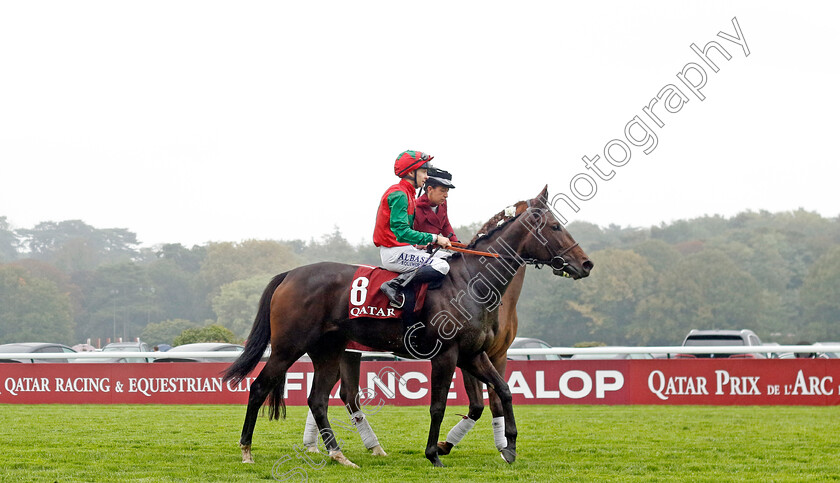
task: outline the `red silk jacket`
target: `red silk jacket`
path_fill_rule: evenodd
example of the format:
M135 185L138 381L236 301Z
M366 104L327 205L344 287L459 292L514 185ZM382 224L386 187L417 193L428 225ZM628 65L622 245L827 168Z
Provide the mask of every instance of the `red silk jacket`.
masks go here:
M390 187L381 198L376 220L373 237L374 244L378 247L392 247L410 245L425 245L433 242L435 238L433 234L417 230L412 228L414 221L416 204L414 188L407 180L403 179L397 184Z

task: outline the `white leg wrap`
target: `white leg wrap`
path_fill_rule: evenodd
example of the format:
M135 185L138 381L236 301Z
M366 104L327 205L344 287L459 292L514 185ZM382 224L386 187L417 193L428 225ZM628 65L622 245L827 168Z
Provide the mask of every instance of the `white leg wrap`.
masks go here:
M371 427L365 416L361 411L357 411L350 416L350 418L357 430L363 443L367 449L371 449L379 445L378 439Z
M507 446L507 441L505 435L505 426L504 417L496 417L492 419L492 425L494 436L495 445L500 452L503 449Z
M317 424L311 411L309 409L307 416L303 438L303 443L305 447L317 446L317 439L319 434Z
M458 444L474 426L476 421L465 417L460 420L450 431L447 435L446 442L451 443L453 446Z

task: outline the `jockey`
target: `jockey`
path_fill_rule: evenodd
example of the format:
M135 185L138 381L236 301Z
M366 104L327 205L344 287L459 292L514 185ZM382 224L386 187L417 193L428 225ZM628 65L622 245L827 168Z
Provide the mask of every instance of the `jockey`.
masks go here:
M429 260L429 254L413 246L435 243L445 248L452 245L446 236L435 233L417 231L412 228L415 214L415 191L424 185L428 175L429 162L433 157L421 152L409 150L401 153L395 161L394 172L402 180L386 190L380 201L373 238L375 245L380 248L382 267L401 274L380 287L394 307L401 308L405 300L402 290L412 281L419 283L439 281L449 272L449 264L444 260L435 256Z
M449 172L436 168L431 168L428 172L429 176L425 184L425 193L416 200L416 213L414 223L414 230L439 234L449 237L451 242L459 242L449 221L447 211L447 199L449 190L455 188L451 181L452 176Z

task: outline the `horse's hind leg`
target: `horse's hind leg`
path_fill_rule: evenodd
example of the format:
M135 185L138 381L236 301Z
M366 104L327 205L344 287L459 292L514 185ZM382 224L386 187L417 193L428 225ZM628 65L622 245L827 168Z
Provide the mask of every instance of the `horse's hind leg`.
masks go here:
M375 456L387 456L365 415L361 410L359 404L359 388L361 353L350 351L344 351L340 361L340 369L341 381L340 396L350 414L350 418L364 445Z
M501 455L504 460L509 463L513 463L516 457L516 444L517 432L513 410L512 400L512 396L508 386L504 379L497 371L490 361L486 352L482 352L460 367L468 371L495 391L499 398L503 408L505 424L505 437L507 441L506 447L501 450Z
M318 444L318 439L319 435L318 426L311 409L307 410L307 416L303 438L303 444L306 452L319 453ZM333 387L339 380L339 374L335 374L334 380L332 380L330 387ZM345 392L344 384L342 381L341 392L342 400L347 404L344 396Z
M361 410L359 404L359 380L361 353L353 351L345 351L341 357L340 366L340 375L341 381L340 396L347 409L354 427L349 429L358 432L367 449L375 456L388 456L382 448L365 415ZM319 453L317 445L318 431L317 424L311 410L307 411L307 417L303 439L303 443L307 452ZM332 382L332 386L339 380L336 374L336 380Z
M339 361L343 350L343 346L337 350L328 350L316 352L309 351L314 367L314 376L312 388L308 400L308 404L316 422L330 458L346 466L359 468L342 454L339 442L329 422L327 414L330 393L339 375Z
M279 353L272 353L272 355L260 373L250 386L249 396L245 419L239 444L242 451L242 463L254 463L251 451L251 446L254 429L260 408L268 395L274 391L274 397L280 397L282 406L282 398L286 372L291 365L287 358L282 360ZM292 361L296 360L301 355L298 354Z

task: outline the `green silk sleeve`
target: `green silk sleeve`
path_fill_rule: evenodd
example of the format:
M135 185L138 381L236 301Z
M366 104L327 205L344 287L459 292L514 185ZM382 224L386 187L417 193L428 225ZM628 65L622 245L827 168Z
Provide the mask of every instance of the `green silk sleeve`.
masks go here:
M406 194L400 191L395 191L389 195L387 200L390 210L390 227L398 242L416 245L424 245L434 242L435 236L429 233L420 232L413 229L413 216L408 215L408 200Z

